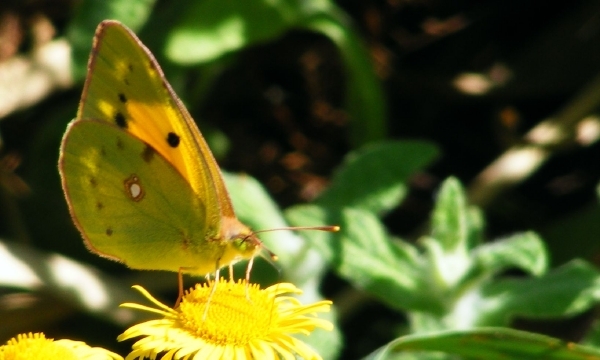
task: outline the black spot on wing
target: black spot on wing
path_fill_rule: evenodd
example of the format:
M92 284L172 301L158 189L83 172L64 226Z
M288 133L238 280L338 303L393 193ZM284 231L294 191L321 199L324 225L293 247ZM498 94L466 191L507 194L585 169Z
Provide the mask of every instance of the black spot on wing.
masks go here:
M106 235L108 236L112 236L113 232L112 228L108 227L106 230Z
M123 129L127 128L127 124L125 116L120 112L119 111L115 113L114 118L116 125Z
M98 210L102 210L104 208L104 204L102 202L98 201L96 204L97 211Z
M142 153L142 158L146 163L150 163L153 159L156 152L155 149L150 146L147 143Z
M98 183L97 185L97 179L94 177L90 177L89 182L92 188L93 186L93 188L97 187Z
M124 145L121 139L121 138L118 137L117 140L116 145L119 150L123 150L124 149Z
M176 134L172 132L169 132L167 138L167 144L173 148L177 148L180 143L180 137Z
M127 98L124 93L119 93L118 96L120 102L125 103L127 102Z

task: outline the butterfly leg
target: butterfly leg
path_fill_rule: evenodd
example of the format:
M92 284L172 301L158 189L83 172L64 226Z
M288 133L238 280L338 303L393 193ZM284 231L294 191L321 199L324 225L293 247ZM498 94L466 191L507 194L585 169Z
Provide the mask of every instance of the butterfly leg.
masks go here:
M247 300L251 302L249 294L250 275L253 264L254 257L251 257L249 261L247 266L245 279L246 283L246 296Z
M233 281L234 280L233 265L231 264L229 264L229 275L230 281Z
M216 290L219 279L220 265L219 260L221 259L218 259L216 263L215 276L215 280L214 282L206 304L205 309L203 316L203 320L205 320L207 316L209 305L212 298Z
M183 287L183 269L181 266L178 271L178 286L179 292L178 297L175 304L174 308L177 308L179 305L182 299L184 294Z

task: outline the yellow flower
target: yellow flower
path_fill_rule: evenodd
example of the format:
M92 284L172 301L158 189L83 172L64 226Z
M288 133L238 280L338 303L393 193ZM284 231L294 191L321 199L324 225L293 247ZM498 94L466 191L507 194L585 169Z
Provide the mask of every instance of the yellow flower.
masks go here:
M302 292L291 283L280 283L262 290L255 284L248 284L244 281L227 281L220 279L216 285L216 289L212 288L211 284L199 285L186 293L179 307L172 309L153 298L149 293L139 286L134 287L155 304L158 308L129 303L122 306L153 312L162 315L162 319L148 321L131 327L118 337L119 341L141 336L145 336L133 345L133 351L127 356L127 360L147 357L154 359L160 353L166 353L161 359L206 359L210 360L225 359L274 359L296 359L295 353L305 359L322 359L319 355L306 344L290 335L296 333L307 335L317 327L329 330L333 330L333 325L328 321L316 318L315 313L329 311L332 301L321 301L308 305L302 305L295 297L279 295Z
M123 358L119 355L98 347L91 347L83 342L64 339L60 340L46 339L44 333L30 333L28 334L20 334L8 341L6 345L0 346L0 360L28 360L49 359L72 360L103 360L107 359L122 360Z

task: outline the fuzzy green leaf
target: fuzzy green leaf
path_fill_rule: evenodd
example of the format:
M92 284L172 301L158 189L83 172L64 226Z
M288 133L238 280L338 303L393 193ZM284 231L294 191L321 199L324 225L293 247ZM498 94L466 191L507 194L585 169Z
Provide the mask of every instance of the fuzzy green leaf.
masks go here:
M328 208L338 208L349 207L360 208L375 213L382 213L388 211L399 204L406 194L408 179L417 171L429 164L438 154L437 148L430 143L417 141L404 141L400 142L384 142L367 146L349 155L341 169L335 174L330 186L316 202Z
M510 268L517 268L533 275L539 276L546 272L548 265L548 254L544 243L538 235L532 232L527 232L513 235L507 238L497 240L493 242L479 246L474 252L475 261L481 267L483 272L495 274Z

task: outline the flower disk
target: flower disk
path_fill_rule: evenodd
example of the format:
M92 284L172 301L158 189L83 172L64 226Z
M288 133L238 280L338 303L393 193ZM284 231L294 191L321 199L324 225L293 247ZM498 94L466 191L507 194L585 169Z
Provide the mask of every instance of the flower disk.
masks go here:
M302 305L296 298L280 295L288 293L300 293L299 289L288 283L281 283L262 290L255 284L248 284L244 281L237 282L220 280L216 284L202 286L198 285L185 295L179 308L172 309L157 301L143 289L136 287L160 309L152 308L136 304L124 304L124 306L154 312L163 315L163 319L153 320L133 326L117 339L123 340L139 336L145 336L133 345L133 350L126 359L146 358L155 358L160 352L165 352L164 359L176 359L186 358L203 359L222 359L226 358L245 359L295 359L295 353L306 359L322 359L315 351L299 340L289 334L300 333L307 335L317 327L330 330L334 327L331 323L315 317L315 312L329 312L331 301L322 301L308 305Z
M6 345L0 346L0 360L23 360L46 359L77 360L85 359L106 360L111 359L122 360L121 356L101 348L91 347L82 342L65 339L59 340L47 339L43 333L30 333L28 334L21 334L9 340Z
M180 320L183 328L196 336L204 339L208 342L217 345L225 345L244 346L252 340L272 331L271 326L276 324L279 316L273 300L274 295L268 292L262 292L257 284L248 285L247 288L231 282L218 284L220 288L215 293L209 304L210 289L196 284L196 288L185 296L180 308ZM236 304L235 308L229 304Z

